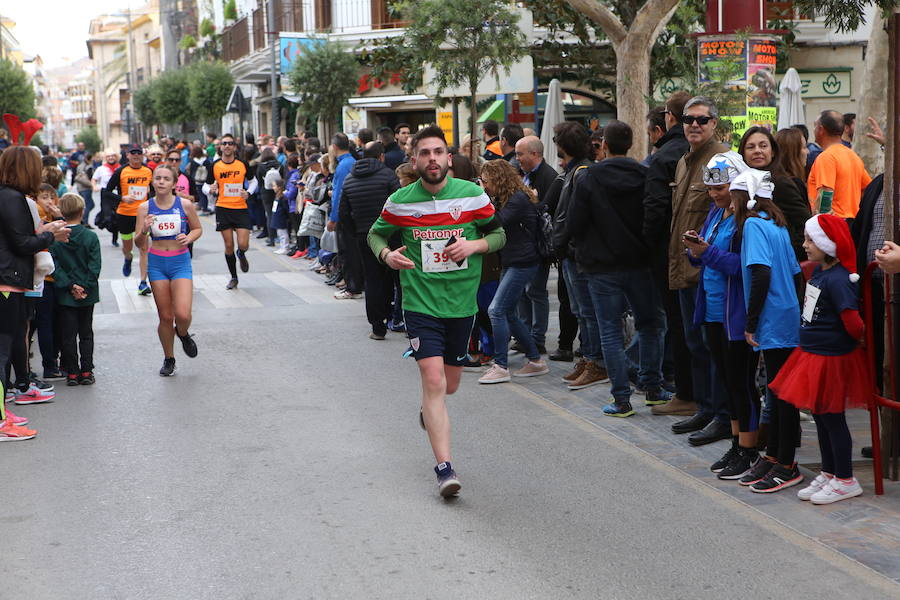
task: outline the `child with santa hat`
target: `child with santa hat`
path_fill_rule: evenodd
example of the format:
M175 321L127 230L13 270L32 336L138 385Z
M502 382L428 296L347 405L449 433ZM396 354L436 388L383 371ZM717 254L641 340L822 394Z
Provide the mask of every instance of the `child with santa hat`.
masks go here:
M770 386L779 397L800 409L809 409L814 414L822 460L822 472L809 485L798 492L798 498L817 504L828 504L860 495L863 491L851 471L852 442L845 416L846 408L865 408L873 389L860 341L865 330L858 311L858 297L855 249L846 220L833 215L819 213L806 222L804 247L810 260L819 263L807 284L801 318L800 345L792 354Z

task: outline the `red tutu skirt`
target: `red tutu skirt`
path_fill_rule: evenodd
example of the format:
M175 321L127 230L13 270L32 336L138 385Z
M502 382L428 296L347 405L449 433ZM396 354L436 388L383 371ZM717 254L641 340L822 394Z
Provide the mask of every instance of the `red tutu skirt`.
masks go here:
M797 347L790 356L769 387L779 398L801 409L808 409L814 414L842 412L849 408L866 408L873 392L873 388L867 367L867 356L860 347L849 354L830 356L808 353Z

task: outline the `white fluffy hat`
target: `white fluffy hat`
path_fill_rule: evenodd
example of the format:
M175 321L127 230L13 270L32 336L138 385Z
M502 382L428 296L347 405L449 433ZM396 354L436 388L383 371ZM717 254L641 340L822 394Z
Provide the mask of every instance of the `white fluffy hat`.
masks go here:
M746 191L750 198L747 204L747 208L751 210L755 207L756 203L755 197L767 198L771 199L773 195L774 185L771 179L771 174L767 171L748 168L747 170L739 174L731 184L729 190L738 190Z
M748 168L741 155L733 151L716 154L712 158L703 169L703 183L708 186L715 185L729 184L741 173L747 170Z

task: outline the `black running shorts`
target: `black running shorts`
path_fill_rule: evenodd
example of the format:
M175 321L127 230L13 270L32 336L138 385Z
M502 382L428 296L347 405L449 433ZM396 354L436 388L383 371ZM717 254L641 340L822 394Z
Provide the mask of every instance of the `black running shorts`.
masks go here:
M418 312L404 311L404 320L415 360L438 356L443 357L445 365L460 366L466 361L470 335L474 324L475 316L456 318L440 318Z
M248 209L233 209L215 206L216 231L222 231L228 229L252 229L250 217Z

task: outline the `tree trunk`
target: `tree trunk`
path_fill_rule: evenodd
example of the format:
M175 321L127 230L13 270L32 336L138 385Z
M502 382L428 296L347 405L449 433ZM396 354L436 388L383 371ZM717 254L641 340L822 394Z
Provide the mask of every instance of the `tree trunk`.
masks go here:
M649 92L650 52L652 45L645 39L631 35L621 44L614 48L616 56L616 95L617 119L630 125L633 131L633 144L628 156L640 161L646 157L648 140L645 131L645 123L648 110L646 96Z
M889 40L884 19L879 10L879 16L873 23L866 53L866 65L861 91L853 148L862 159L868 172L873 175L884 172L885 156L878 143L865 135L869 128L866 118L871 116L886 133L889 127L887 120L887 109L888 95L883 92L889 88L888 69Z

